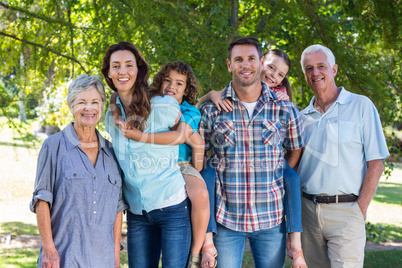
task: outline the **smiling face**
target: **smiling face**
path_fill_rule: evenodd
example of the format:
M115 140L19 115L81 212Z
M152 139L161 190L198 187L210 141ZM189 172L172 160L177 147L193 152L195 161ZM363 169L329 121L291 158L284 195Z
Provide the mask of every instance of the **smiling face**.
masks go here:
M76 126L83 127L95 127L101 117L103 104L101 96L95 87L92 87L89 89L81 92L77 94L74 100L70 109L75 119Z
M337 73L337 64L331 67L327 60L326 55L322 52L316 52L305 55L303 62L305 73L305 79L311 89L315 92L329 90L336 87L334 79Z
M228 71L232 73L232 79L235 86L246 87L253 85L258 82L260 82L260 78L262 62L259 58L259 55L257 49L254 45L237 45L233 47L231 54L231 59L227 61Z
M136 59L134 55L131 51L125 50L120 50L111 54L110 61L110 65L109 69L108 76L111 79L119 94L120 95L125 95L127 94L132 95L132 91L134 90L134 85L136 81L138 72L137 63Z
M288 66L283 58L275 55L271 53L270 53L265 56L261 75L261 80L265 82L270 88L276 87L282 82L289 70L289 66Z
M187 76L179 73L175 70L171 70L168 76L164 77L163 80L161 87L163 95L169 95L173 97L181 104L183 100L183 95L184 97L187 83Z

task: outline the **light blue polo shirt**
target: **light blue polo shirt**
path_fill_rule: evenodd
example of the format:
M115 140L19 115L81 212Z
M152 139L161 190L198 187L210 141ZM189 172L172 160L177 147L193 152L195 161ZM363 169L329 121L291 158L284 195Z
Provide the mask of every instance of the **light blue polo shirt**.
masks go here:
M177 164L178 156L178 145L166 145L150 144L138 142L123 137L120 130L114 123L110 110L108 109L105 120L106 130L110 135L112 139L113 148L120 166L124 173L124 179L123 192L130 211L134 214L141 215L143 209L148 212L158 208L168 199L183 189L185 183L179 167ZM166 96L162 97L158 96L151 99L151 111L147 119L146 133L154 133L170 131L170 128L175 125L175 119L178 117L180 109L178 102L172 96ZM119 96L116 102L122 113L123 119L126 120L125 114Z
M309 106L301 111L305 132L305 148L298 169L302 191L311 194L325 194L329 195L346 194L360 195L361 186L367 169L366 161L380 159L385 160L389 155L379 115L373 103L367 97L349 92L340 86L341 91L335 103L323 115L314 108L314 96Z

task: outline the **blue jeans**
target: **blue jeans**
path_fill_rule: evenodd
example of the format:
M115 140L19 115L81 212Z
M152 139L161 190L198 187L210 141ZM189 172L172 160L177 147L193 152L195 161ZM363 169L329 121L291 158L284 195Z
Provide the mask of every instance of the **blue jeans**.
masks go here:
M252 232L240 232L229 229L218 223L218 231L214 238L214 242L218 252L217 261L219 267L241 268L246 242L246 238L249 238L251 250L253 256L254 262L256 268L283 268L285 261L286 235L284 221L281 224L273 228L269 229Z
M157 268L159 263L160 256L162 251L162 267L185 267L187 261L190 248L191 236L191 228L188 201L187 199L179 204L168 207L147 212L143 211L143 215L135 215L128 211L127 218L127 244L129 267L144 268Z
M209 196L210 210L210 217L207 229L207 233L208 233L212 232L216 234L217 230L217 226L215 217L216 213L215 198L216 193L215 192L215 170L212 166L210 162L211 161L208 161L205 168L200 172L200 173L206 184Z
M285 194L284 199L284 206L286 218L286 233L295 232L302 232L301 206L300 181L297 173L288 165L287 161L284 161L284 169L283 173Z

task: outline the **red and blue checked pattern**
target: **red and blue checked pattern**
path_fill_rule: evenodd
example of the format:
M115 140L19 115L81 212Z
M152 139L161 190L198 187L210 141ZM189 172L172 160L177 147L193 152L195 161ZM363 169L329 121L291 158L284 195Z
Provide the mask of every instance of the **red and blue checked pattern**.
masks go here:
M200 135L204 138L206 151L213 148L214 152L212 164L217 171L216 186L217 197L216 202L216 221L230 229L243 232L250 232L272 228L280 224L283 218L283 175L284 147L288 150L294 150L302 148L304 144L302 121L298 111L290 101L278 101L275 96L264 83L262 93L254 110L253 116L250 118L246 109L237 98L231 83L223 90L222 99L229 98L233 101L235 109L231 112L219 112L212 102L205 103L201 109Z

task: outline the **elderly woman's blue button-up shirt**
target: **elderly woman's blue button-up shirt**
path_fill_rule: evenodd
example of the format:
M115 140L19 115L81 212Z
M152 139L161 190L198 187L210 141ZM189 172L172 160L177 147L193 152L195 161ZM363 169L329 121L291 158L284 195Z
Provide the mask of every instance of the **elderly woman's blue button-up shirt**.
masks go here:
M31 211L35 213L35 205L40 199L49 203L53 239L60 258L60 267L114 267L115 259L113 228L117 213L127 208L123 200L121 172L110 143L97 132L100 148L95 168L88 157L79 147L80 143L78 139L72 123L62 131L45 140L38 157L38 161L35 188L30 206ZM42 248L39 255L38 267L41 267Z
M177 163L178 157L178 145L166 145L148 144L134 141L123 137L120 130L114 123L110 110L106 113L106 130L112 138L113 147L121 168L124 173L124 183L123 188L125 199L129 206L129 210L134 214L141 215L143 209L149 211L160 208L164 201L176 194L184 187L185 183ZM158 97L151 99L151 112L147 119L147 124L144 132L151 133L165 132L175 125L175 120L179 114L180 108L178 102L171 96ZM126 120L124 110L118 97L116 104L121 110L124 120Z

